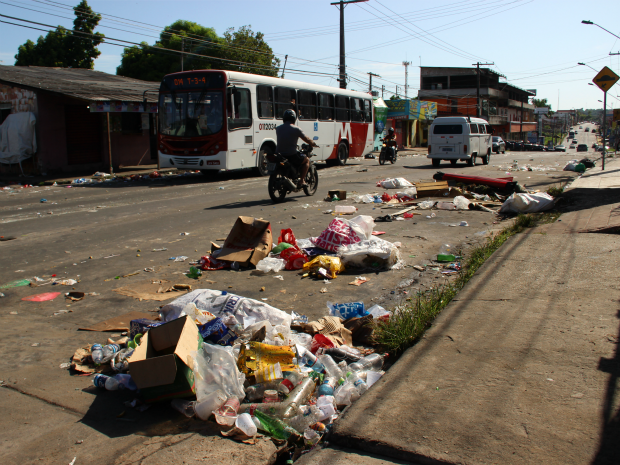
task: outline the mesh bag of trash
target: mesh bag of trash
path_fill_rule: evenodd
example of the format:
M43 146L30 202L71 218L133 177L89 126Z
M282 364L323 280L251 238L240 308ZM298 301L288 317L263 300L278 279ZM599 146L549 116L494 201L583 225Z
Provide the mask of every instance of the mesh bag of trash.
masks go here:
M338 253L346 267L350 267L383 269L389 269L393 266L398 263L400 257L397 247L392 243L376 237L370 239L361 241L357 243L342 246L338 249Z
M241 323L246 319L257 321L267 320L273 325L284 325L290 327L291 321L291 316L284 312L263 302L222 291L206 289L199 289L182 296L164 306L160 311L160 316L162 320L167 322L179 317L187 304L194 303L199 310L206 310L216 316L223 318L229 314L233 314Z

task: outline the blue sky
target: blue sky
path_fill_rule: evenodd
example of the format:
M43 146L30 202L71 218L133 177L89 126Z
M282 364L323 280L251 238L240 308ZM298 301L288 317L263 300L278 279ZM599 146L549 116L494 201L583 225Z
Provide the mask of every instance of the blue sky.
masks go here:
M582 19L590 20L618 35L620 31L617 20L618 4L609 0L589 4L583 1L564 0L438 0L431 2L396 0L370 0L365 3L348 5L345 10L347 66L352 77L367 83L367 71L379 74L382 78L373 78L373 84L384 85L392 92L397 84L403 93L405 81L404 61L409 61L409 96L415 96L419 87L419 66L470 66L477 61L494 62L493 69L506 76L508 81L522 88L537 89L539 98L547 98L554 109L561 108L601 108L602 91L587 84L596 72L576 62L584 62L597 70L606 65L620 75L620 56L608 56L609 52L620 52L620 40L596 26L580 24ZM288 67L336 75L339 54L338 9L330 4L332 0L271 0L253 1L237 0L201 1L179 0L90 0L91 7L105 16L97 30L111 37L136 42L154 42L160 29L178 19L190 20L215 29L220 36L228 27L251 25L253 30L263 32L267 41L279 57L289 54ZM52 25L72 26L72 9L80 0L0 0L0 14ZM42 32L0 23L0 64L12 65L18 46L28 39L35 40ZM95 64L97 70L114 73L120 61L121 47L103 44L100 48L102 54ZM335 76L308 77L287 73L287 78L336 86ZM620 82L608 93L608 107L620 108L620 101L613 97L620 95ZM348 88L366 91L367 85L353 81Z

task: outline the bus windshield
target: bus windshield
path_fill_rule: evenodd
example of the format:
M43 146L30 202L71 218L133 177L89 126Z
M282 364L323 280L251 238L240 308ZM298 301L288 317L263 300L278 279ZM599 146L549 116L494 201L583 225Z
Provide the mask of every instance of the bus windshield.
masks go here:
M160 94L160 100L159 104L160 110L160 134L183 137L207 136L219 132L223 125L223 100L221 91L205 91L201 92L173 92Z

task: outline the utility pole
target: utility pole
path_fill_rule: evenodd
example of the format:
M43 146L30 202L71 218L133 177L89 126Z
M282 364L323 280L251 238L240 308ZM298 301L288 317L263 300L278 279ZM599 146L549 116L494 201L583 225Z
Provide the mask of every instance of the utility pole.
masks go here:
M403 61L402 63L405 67L405 99L407 99L408 93L408 67L411 63L407 61Z
M476 115L479 119L481 116L481 112L480 91L480 65L487 66L494 65L494 63L482 63L478 62L475 64L477 68L477 115Z
M385 85L382 85L382 92L381 96L383 100L384 97Z
M365 2L369 0L341 0L338 2L331 3L331 5L338 5L340 10L340 55L339 76L340 88L346 89L346 83L345 60L345 47L344 24L344 9L347 4Z
M284 77L285 69L287 62L288 55L286 53L285 58L285 62L284 64L282 73L281 78L282 80Z
M372 92L372 78L373 76L381 78L380 77L378 74L371 73L373 72L369 72L367 73L369 76L369 92Z
M396 85L396 94L395 94L398 99L398 91L399 87L400 86Z
M181 53L181 71L184 71L184 37L181 37L182 42Z

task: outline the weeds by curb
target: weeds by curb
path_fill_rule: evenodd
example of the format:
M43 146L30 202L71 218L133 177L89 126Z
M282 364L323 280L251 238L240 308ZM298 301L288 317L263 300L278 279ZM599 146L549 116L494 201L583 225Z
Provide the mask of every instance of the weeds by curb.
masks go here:
M394 308L392 316L387 321L379 320L374 323L374 335L375 341L393 356L398 357L418 340L436 317L450 302L472 277L488 258L512 236L538 224L555 221L559 215L549 215L519 214L513 224L495 235L488 238L485 244L475 248L462 262L462 268L456 280L452 282L433 288L425 293L419 293L412 301Z

